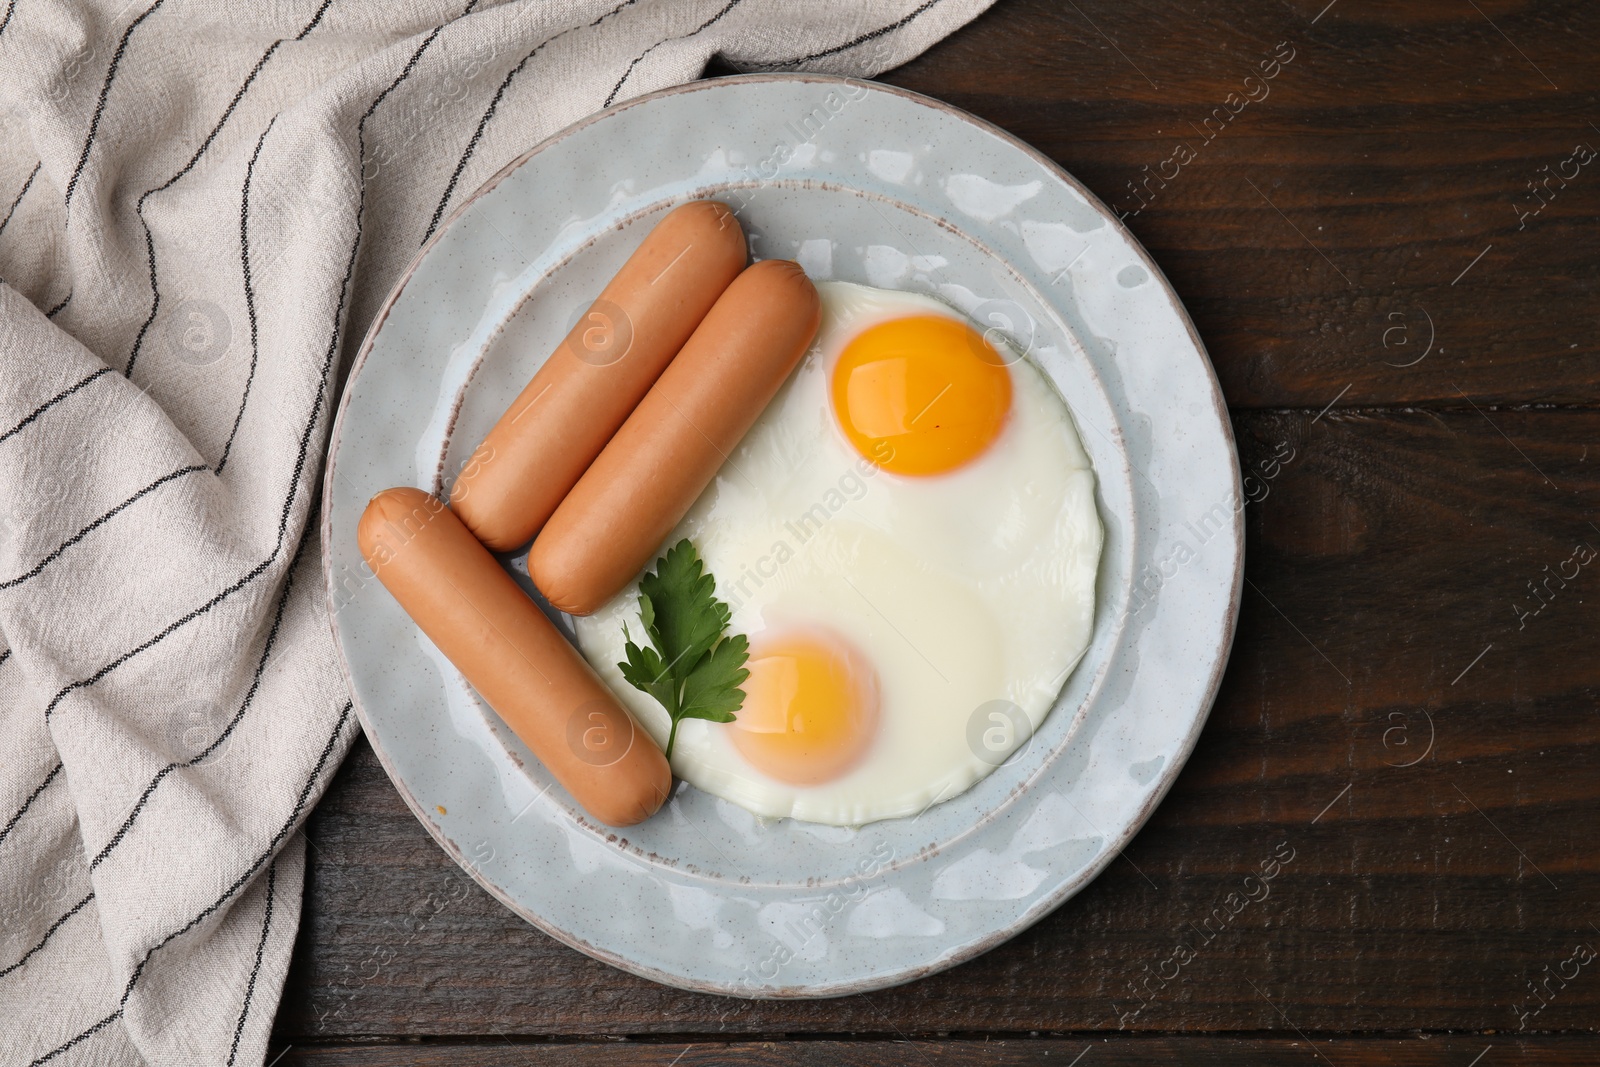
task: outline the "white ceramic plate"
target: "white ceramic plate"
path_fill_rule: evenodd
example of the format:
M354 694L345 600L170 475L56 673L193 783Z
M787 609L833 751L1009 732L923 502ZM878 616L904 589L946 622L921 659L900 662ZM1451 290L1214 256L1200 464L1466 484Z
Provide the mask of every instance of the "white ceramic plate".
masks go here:
M378 316L349 380L329 450L321 532L332 622L356 708L381 761L419 819L454 858L505 905L565 943L631 972L684 988L746 996L815 997L867 991L935 972L987 950L1044 916L1091 880L1130 839L1177 776L1212 703L1232 639L1242 573L1242 503L1239 469L1217 381L1187 316L1153 262L1103 204L1043 156L991 126L931 99L869 83L807 75L761 75L704 81L632 101L579 123L536 148L484 187L423 250ZM1096 471L1104 540L1093 641L1042 728L979 786L918 816L851 829L767 820L682 784L659 815L622 833L592 824L417 630L359 560L354 525L371 494L397 484L444 491L473 448L656 219L683 199L718 197L736 208L757 258L797 258L813 276L935 293L1007 332L1049 376L1071 408Z

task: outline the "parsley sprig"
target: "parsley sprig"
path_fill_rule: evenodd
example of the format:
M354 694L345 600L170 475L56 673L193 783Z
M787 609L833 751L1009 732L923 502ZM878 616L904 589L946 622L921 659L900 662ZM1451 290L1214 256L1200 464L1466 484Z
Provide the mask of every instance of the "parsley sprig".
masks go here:
M626 661L618 664L627 682L656 699L668 712L672 724L664 754L670 761L678 727L682 719L697 718L722 723L733 722L746 694L739 687L747 678L748 639L742 634L724 636L731 618L729 607L715 597L715 579L705 571L694 545L686 537L668 550L640 580L640 620L650 643L649 648L636 644L624 623Z

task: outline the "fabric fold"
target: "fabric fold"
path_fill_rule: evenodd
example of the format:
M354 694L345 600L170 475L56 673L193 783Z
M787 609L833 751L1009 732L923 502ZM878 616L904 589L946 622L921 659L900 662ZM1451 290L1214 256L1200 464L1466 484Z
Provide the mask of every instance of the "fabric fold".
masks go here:
M485 180L537 142L601 107L698 77L714 55L741 71L799 69L868 76L901 63L980 12L990 0L414 0L387 4L318 0L261 7L197 7L182 0L17 0L0 13L0 418L0 1064L262 1064L298 924L306 854L301 828L359 729L335 657L323 596L317 525L323 454L344 374L376 310L416 251Z

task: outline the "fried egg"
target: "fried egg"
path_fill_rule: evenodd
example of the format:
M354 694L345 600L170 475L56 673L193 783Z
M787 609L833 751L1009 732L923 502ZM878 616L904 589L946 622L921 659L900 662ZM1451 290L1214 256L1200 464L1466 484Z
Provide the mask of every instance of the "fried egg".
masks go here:
M731 612L730 632L747 634L751 643L744 702L733 724L685 720L677 731L672 770L693 785L762 815L846 826L915 815L972 787L1037 730L1090 640L1102 529L1094 504L1094 476L1067 407L1038 368L946 304L924 295L824 281L822 323L811 350L667 542L693 541ZM621 676L624 622L639 628L636 581L595 614L574 620L580 650L659 743L670 727L665 710Z

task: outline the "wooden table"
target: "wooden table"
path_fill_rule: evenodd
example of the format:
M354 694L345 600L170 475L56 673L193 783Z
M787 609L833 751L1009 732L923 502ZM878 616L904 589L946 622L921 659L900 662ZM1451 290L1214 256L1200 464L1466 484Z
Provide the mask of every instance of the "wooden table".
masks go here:
M1600 737L1600 564L1600 403L1600 159L1578 161L1600 147L1600 9L1588 2L1305 0L1126 4L1107 0L1001 0L990 13L883 80L944 98L1036 144L1121 212L1185 301L1221 378L1247 472L1293 450L1248 512L1247 582L1231 665L1197 750L1149 825L1095 883L1025 934L965 965L902 988L827 1002L748 1002L684 993L623 974L553 942L481 892L422 831L361 741L307 826L312 858L300 938L269 1055L283 1064L1083 1064L1571 1064L1600 1062ZM1265 899L1234 910L1243 878L1277 850L1293 853ZM1293 55L1268 83L1245 79L1282 43Z

